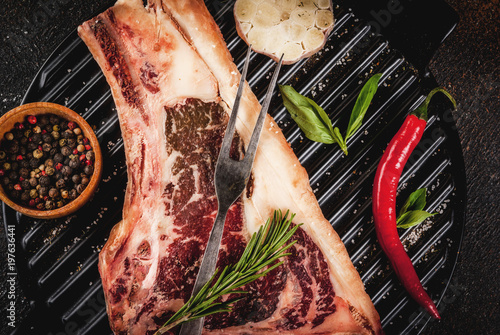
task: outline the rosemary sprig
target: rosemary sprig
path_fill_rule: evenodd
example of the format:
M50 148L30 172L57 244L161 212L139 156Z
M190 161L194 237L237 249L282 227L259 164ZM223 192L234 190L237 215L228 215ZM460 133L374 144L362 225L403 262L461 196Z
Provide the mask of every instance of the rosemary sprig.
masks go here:
M283 261L276 260L291 254L286 252L296 241L287 243L301 224L290 227L295 214L289 215L288 210L283 217L282 211L275 211L272 219L268 219L265 225L260 227L257 233L253 234L240 259L236 264L226 266L219 275L220 269L217 269L212 277L202 288L196 296L192 296L154 335L159 335L165 333L179 324L220 312L231 312L233 303L243 298L242 296L233 298L222 302L215 302L222 296L228 294L243 294L248 292L237 289L264 276L281 265Z

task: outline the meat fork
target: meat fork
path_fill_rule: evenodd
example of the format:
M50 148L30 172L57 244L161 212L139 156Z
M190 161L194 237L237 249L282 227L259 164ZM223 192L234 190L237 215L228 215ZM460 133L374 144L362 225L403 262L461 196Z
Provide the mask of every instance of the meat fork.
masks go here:
M256 151L263 125L270 103L274 88L275 87L282 62L282 57L277 65L268 88L263 104L252 134L248 147L242 160L238 161L231 159L229 155L234 132L237 115L248 69L251 47L249 47L247 52L243 70L229 122L226 131L218 158L215 173L215 187L218 204L218 211L206 248L191 296L195 296L200 290L210 279L215 271L225 221L227 213L230 207L242 193L245 188L250 175ZM180 331L180 335L197 335L202 333L204 318L200 318L183 324Z

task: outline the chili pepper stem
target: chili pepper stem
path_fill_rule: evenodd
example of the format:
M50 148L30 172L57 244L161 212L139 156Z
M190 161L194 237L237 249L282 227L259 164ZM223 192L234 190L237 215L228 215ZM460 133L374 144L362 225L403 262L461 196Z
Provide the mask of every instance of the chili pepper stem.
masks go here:
M431 90L431 91L428 95L423 103L416 109L410 115L414 115L420 119L426 121L428 120L428 116L427 109L430 102L432 98L436 93L440 92L447 96L449 100L453 103L454 108L456 108L456 102L449 92L448 92L444 89L440 87L438 87Z

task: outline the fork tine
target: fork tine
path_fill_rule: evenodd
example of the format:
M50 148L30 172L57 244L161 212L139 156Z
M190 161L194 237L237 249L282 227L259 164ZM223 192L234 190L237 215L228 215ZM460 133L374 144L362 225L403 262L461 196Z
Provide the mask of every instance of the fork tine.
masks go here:
M247 50L246 57L238 88L235 100L227 127L226 131L221 148L220 152L219 157L229 157L229 153L234 133L237 116L241 98L245 84L245 79L247 74L249 63L250 56L251 52L251 46L250 44Z
M249 144L245 154L244 161L251 166L253 163L254 158L265 118L269 108L274 89L276 85L278 77L282 63L283 55L282 55L276 67L266 93L266 95L259 115L254 128ZM248 175L250 172L248 170Z

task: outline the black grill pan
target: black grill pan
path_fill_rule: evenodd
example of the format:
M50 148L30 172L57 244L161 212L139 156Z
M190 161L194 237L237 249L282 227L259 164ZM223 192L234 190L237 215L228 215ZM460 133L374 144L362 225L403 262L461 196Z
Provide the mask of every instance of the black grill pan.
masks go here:
M308 59L282 69L279 83L293 85L299 92L312 98L325 109L336 125L344 130L356 98L363 84L374 73L383 72L383 82L361 128L348 142L349 154L346 158L336 146L311 142L303 136L286 111L277 95L273 98L270 110L310 177L312 187L324 213L341 237L381 317L383 327L387 334L419 334L428 322L428 316L412 301L399 283L377 243L371 215L371 189L377 164L388 142L399 128L408 112L417 106L436 83L426 70L427 63L436 47L456 24L456 18L447 6L439 12L448 15L446 20L439 21L440 31L426 39L427 45L410 39L412 32L402 25L407 19L393 19L398 34L390 34L391 26L384 26L381 32L369 21L372 8L362 3L354 11L342 5L335 7L336 24L327 44L322 51ZM4 224L16 224L17 244L16 252L19 280L31 304L31 311L12 334L110 334L101 283L97 269L98 255L111 229L120 219L127 176L118 120L109 87L87 48L74 31L65 39L43 66L27 92L23 102L48 101L63 104L81 114L95 129L103 151L104 169L101 184L92 201L71 217L53 220L35 220L21 215L3 205ZM428 210L440 212L432 220L416 228L401 232L401 236L416 267L417 272L431 296L438 304L449 284L460 246L463 229L466 197L464 164L455 124L445 101L437 97L433 103L427 128L421 145L416 149L404 171L399 190L400 199L404 199L415 189L426 186L430 192ZM246 48L235 32L231 2L210 1L207 5L214 16L238 65L242 65ZM262 99L274 63L263 55L253 54L250 66L249 83L258 97ZM409 10L400 15L412 16ZM445 2L438 1L432 3L441 6ZM415 50L419 50L421 58L416 57ZM389 35L388 39L378 32Z

